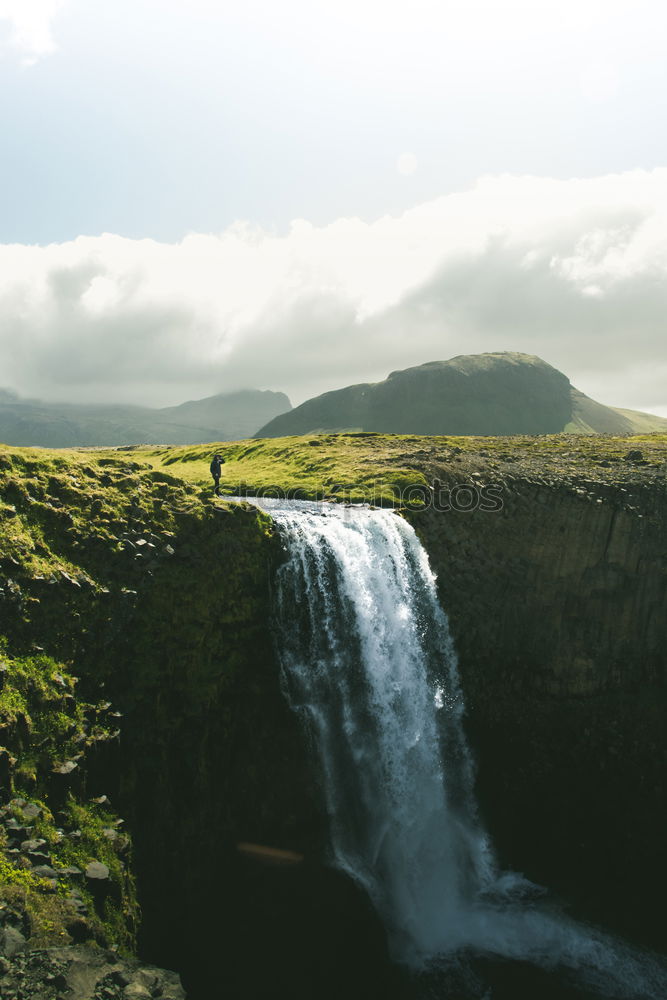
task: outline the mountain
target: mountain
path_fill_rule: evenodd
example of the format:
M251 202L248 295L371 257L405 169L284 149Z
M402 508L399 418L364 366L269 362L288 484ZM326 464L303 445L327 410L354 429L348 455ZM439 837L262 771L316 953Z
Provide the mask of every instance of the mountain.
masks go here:
M218 395L161 409L120 405L89 405L54 403L22 399L7 390L0 390L0 441L13 445L56 447L125 445L147 443L172 444L190 444L242 439L252 436L259 426L292 407L288 397L282 392L250 390Z
M615 409L599 404L574 388L566 376L536 356L518 353L505 352L463 356L393 372L383 382L354 385L318 396L273 419L258 431L254 437L274 437L323 431L358 430L405 434L500 435L570 432L623 434L648 429L667 429L667 419Z
M630 409L620 408L612 408L618 413L630 420L633 425L634 433L650 433L658 431L667 432L667 418Z

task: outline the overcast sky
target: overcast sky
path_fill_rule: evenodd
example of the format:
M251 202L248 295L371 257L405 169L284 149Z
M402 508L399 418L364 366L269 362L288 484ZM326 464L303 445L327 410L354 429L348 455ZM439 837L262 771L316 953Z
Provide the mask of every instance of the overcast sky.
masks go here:
M250 0L234 5L212 0L0 0L0 384L47 398L172 403L222 390L253 386L286 390L295 402L322 390L383 377L394 368L481 350L521 350L541 355L600 401L667 413L665 330L667 282L667 8L657 2L614 0L465 0L383 0Z

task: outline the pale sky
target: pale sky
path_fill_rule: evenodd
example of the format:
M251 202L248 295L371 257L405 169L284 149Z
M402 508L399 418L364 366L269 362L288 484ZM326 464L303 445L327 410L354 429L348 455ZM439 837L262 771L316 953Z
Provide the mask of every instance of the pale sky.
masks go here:
M211 0L0 0L0 384L45 398L127 400L160 404L248 386L286 390L295 402L322 390L383 377L394 368L481 350L523 350L541 355L600 401L667 413L665 331L667 284L667 8L656 2L545 0L468 1L250 0L233 5Z

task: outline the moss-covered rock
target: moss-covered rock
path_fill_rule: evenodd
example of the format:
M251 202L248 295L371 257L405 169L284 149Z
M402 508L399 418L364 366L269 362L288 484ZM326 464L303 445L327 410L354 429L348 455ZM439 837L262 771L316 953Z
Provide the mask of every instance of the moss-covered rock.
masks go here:
M19 913L22 932L32 948L92 939L130 954L135 947L138 907L131 869L131 840L122 828L123 822L100 795L94 755L100 743L117 743L118 731L108 703L92 704L76 696L76 679L61 665L43 655L15 659L3 654L1 662L0 723L3 803L0 808L0 900L11 913Z

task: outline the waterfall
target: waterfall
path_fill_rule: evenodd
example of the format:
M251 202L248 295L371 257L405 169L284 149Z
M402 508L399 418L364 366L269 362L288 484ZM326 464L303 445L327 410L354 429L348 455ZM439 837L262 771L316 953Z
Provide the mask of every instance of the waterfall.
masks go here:
M542 899L541 891L519 875L499 871L475 805L473 763L461 723L464 707L453 644L426 554L411 526L394 512L300 502L260 501L278 523L287 548L287 558L278 575L276 603L283 685L291 706L302 718L319 764L329 824L332 862L364 887L384 922L394 959L416 969L433 968L464 952L530 961L563 974L604 997L661 999L667 996L667 973L661 960L559 914Z

